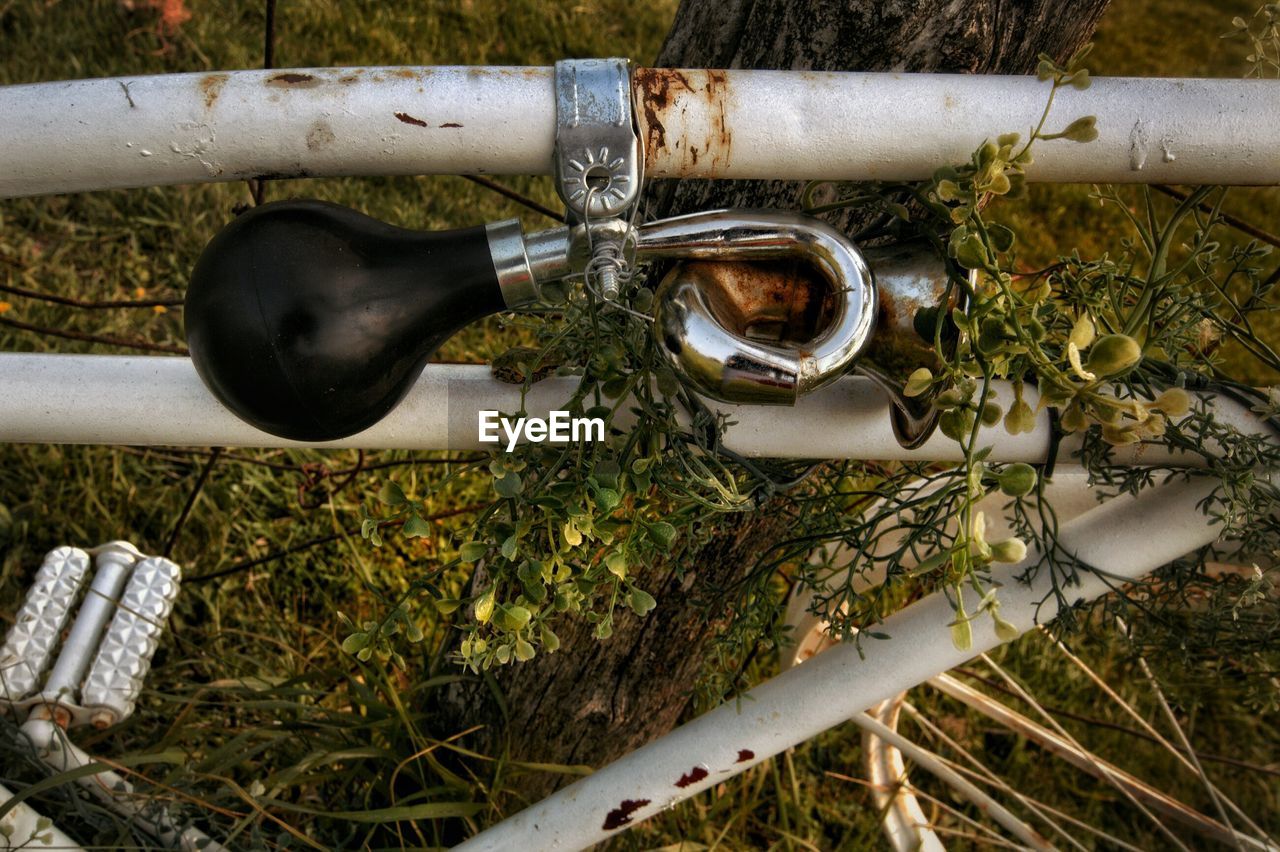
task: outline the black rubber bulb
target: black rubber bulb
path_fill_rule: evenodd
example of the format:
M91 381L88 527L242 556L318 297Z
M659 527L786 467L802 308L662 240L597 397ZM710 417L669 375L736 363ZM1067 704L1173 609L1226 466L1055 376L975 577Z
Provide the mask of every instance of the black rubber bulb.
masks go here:
M420 232L394 227L347 208L313 199L265 204L236 218L209 243L196 265L185 301L186 336L197 371L213 393L239 417L263 431L294 440L325 441L352 435L377 422L399 402L440 344L464 325L504 308L484 226L444 232Z

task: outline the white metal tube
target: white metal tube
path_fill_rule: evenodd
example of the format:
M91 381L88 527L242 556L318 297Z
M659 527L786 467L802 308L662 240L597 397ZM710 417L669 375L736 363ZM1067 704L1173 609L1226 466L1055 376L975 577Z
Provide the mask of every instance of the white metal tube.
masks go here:
M0 353L0 442L153 445L455 450L495 449L497 445L478 441L478 411L519 411L521 386L496 381L487 366L430 364L402 402L385 419L362 433L332 442L305 445L256 430L230 413L207 391L188 358ZM732 422L724 444L733 451L749 457L962 461L960 445L939 434L917 450L902 450L891 432L889 398L868 379L851 375L801 399L795 407L709 405L729 415ZM981 442L993 445L992 461L1044 462L1051 446L1048 413L1040 413L1036 431L1012 436L1000 424L987 430ZM577 379L552 377L534 384L525 402L530 416L544 416L570 399ZM1256 428L1256 418L1240 405L1220 397L1213 402L1216 417L1244 429ZM1116 452L1117 462L1155 465L1171 458L1159 445L1141 446ZM997 400L1007 407L1014 397L1008 384L996 384ZM1058 449L1065 459L1079 444L1069 437ZM1034 388L1027 387L1024 396L1033 409L1038 403ZM616 424L624 429L630 424L623 418ZM1181 463L1195 465L1196 459L1183 459Z
M225 848L193 825L183 829L176 825L163 801L136 793L131 782L117 771L105 768L92 774L79 776L76 781L100 801L169 847L187 852L228 852ZM24 723L20 730L27 737L39 758L56 773L84 768L98 762L68 738L66 732L49 720L33 718Z
M270 70L93 79L0 87L0 197L196 182L226 181L261 175L309 176L484 173L543 174L550 173L556 119L552 68L409 67ZM1033 77L998 76L637 69L634 89L648 176L797 179L921 179L946 163L963 162L988 137L1005 132L1027 133L1040 117L1049 87ZM1037 181L1280 184L1280 80L1098 78L1087 91L1061 90L1048 126L1052 131L1083 115L1097 115L1099 138L1088 145L1059 140L1040 145L1028 178Z
M865 770L877 810L882 814L881 828L894 852L945 852L945 848L930 824L908 778L902 751L871 731L864 729L862 740ZM875 719L889 729L896 731L905 692L900 694L868 710L868 716ZM859 713L851 718L858 721Z
M6 848L57 850L61 852L82 851L83 847L61 831L55 825L41 829L40 824L44 817L24 801L9 805L15 794L4 785L0 785L0 808L9 807L9 810L0 817L0 830L6 842Z
M653 93L637 110L646 144L646 172L651 175L711 178L913 180L929 177L941 165L966 162L983 141L1011 131L1027 136L1044 111L1051 85L1032 77L927 74L730 71L667 71L643 69L637 79ZM1029 181L1204 184L1275 184L1280 176L1280 81L1135 78L1095 78L1088 90L1060 89L1045 130L1056 132L1078 117L1096 115L1098 138L1092 142L1051 141L1037 145Z
M416 68L301 69L107 78L0 87L0 197L127 187L236 180L259 175L302 176L498 173L547 173L551 168L555 118L551 68Z
M879 628L892 639L841 644L751 690L741 701L725 704L487 830L459 848L479 850L582 849L853 717L871 706L1000 644L990 618L974 619L972 647L962 650L954 646L948 624L955 616L945 595L936 593L889 617ZM1215 540L1219 531L1196 506L1215 489L1216 479L1195 479L1164 484L1135 496L1120 496L1068 522L1060 531L1060 543L1086 563L1112 576L1108 583L1094 573L1081 574L1078 585L1066 590L1070 603L1088 601L1105 593L1115 584L1136 579L1182 555ZM1000 584L1001 614L1021 632L1051 619L1059 611L1048 571L1038 571L1029 585L1017 579L1037 557L1034 553L1026 562L994 570L994 582ZM701 780L680 787L692 769L702 769ZM968 591L970 612L976 602Z

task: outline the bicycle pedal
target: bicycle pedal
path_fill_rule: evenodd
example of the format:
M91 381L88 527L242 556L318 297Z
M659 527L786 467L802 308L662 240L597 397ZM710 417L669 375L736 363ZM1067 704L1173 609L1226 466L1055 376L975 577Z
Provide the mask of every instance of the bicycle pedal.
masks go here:
M144 555L128 542L115 541L87 550L71 547L58 547L46 557L5 641L0 647L0 706L18 714L43 715L66 727L90 724L103 729L124 720L132 713L178 591L181 572L177 564L163 557ZM92 554L94 571L90 580L89 562ZM79 608L71 618L78 600Z
M65 626L88 572L90 555L79 548L64 546L55 549L47 554L0 649L0 702L11 705L35 693L47 668L51 662Z

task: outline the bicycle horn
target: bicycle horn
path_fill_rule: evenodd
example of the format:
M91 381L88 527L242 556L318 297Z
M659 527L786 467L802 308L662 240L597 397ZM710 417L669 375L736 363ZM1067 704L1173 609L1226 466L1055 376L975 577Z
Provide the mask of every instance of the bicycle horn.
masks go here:
M378 421L395 406L441 343L462 327L486 315L527 305L538 299L538 284L579 273L590 260L592 233L584 224L524 236L516 219L469 229L431 233L400 229L343 207L312 199L265 204L236 218L211 241L196 264L186 297L186 335L196 369L209 388L234 413L261 430L293 440L326 441L354 434ZM726 210L695 214L646 224L624 238L634 245L636 259L795 260L811 265L829 284L826 329L805 348L774 346L726 332L703 305L704 293L694 287L681 288L681 300L665 302L656 322L665 348L677 368L708 396L740 402L785 403L840 376L866 347L874 325L876 296L871 274L856 247L824 223L791 212Z
M783 268L794 270L805 269L820 276L826 286L820 293L796 287L794 276L780 284L757 266L735 265L736 275L724 263L678 264L659 287L655 317L656 332L671 365L705 395L734 403L794 404L799 396L822 387L844 374L868 345L876 320L877 294L872 274L857 246L829 225L807 216L787 212L724 210L663 220L640 227L638 257L682 258L697 261L802 261ZM797 311L810 314L815 334L794 346L760 333L762 326L773 328L780 320L778 309L790 316Z
M196 265L186 299L186 335L196 368L208 387L231 411L261 430L294 440L319 441L341 438L372 426L397 404L438 346L461 327L489 314L526 305L539 297L534 275L543 243L532 237L528 250L517 220L464 230L428 234L396 228L348 209L314 200L264 205L238 218L213 239ZM559 61L555 76L557 122L555 172L570 224L591 223L586 240L598 251L618 253L617 228L635 207L642 176L642 151L632 112L629 61L622 59ZM568 229L560 229L546 245L561 262L554 272L540 268L539 281L570 274ZM605 289L616 295L616 278Z

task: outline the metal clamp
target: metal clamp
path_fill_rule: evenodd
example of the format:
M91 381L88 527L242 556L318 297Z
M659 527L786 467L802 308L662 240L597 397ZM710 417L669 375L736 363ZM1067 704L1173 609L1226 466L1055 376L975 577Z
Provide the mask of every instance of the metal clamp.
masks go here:
M560 60L555 67L557 125L555 149L555 173L558 190L568 209L571 225L591 219L621 217L638 202L643 171L643 153L633 116L629 61L623 58Z
M623 283L631 278L626 249L632 236L630 220L638 204L643 172L643 151L634 120L628 59L563 60L556 64L557 129L555 151L555 172L558 190L567 207L569 225L583 225L590 256L584 268L586 283L607 301L618 298Z

